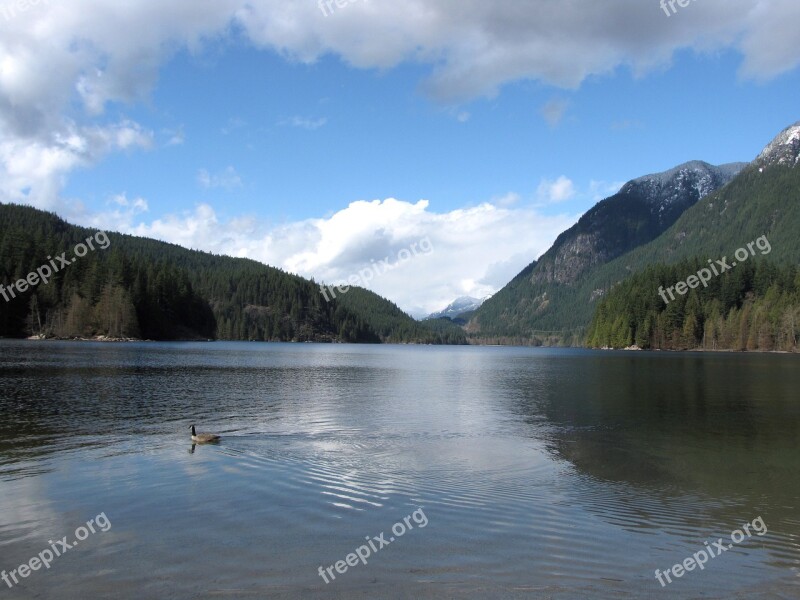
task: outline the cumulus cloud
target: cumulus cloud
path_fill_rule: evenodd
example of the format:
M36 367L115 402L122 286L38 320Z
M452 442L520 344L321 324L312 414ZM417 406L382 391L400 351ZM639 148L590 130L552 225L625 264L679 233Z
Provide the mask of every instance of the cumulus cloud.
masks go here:
M127 121L105 126L80 126L70 121L66 121L46 136L31 138L0 134L0 199L29 204L45 209L54 209L61 206L59 195L69 173L76 168L91 166L111 152L136 148L151 148L154 134L135 123Z
M334 53L356 67L389 68L408 60L434 66L424 88L442 100L455 100L494 93L506 82L527 78L567 88L577 87L588 75L608 73L623 64L640 73L667 63L676 49L687 48L709 51L732 47L743 53L742 75L751 78L771 77L798 65L797 42L800 36L792 24L798 10L796 0L704 0L676 18L666 19L657 3L608 0L600 3L589 0L539 0L521 3L517 0L407 0L401 3L356 3L336 19L326 19L314 6L273 0L255 0L236 14L252 41L281 51L301 61L312 62L325 53Z
M503 208L510 207L520 202L521 197L518 193L514 192L510 192L502 196L496 197L492 199L492 204Z
M508 208L489 203L444 213L436 213L424 199L414 203L389 198L384 200L358 201L326 218L312 219L272 226L254 217L221 219L209 204L201 204L190 211L169 215L147 222L139 222L133 210L113 212L96 216L92 223L99 227L104 219L123 232L154 238L188 247L226 255L251 258L329 284L346 283L350 277L387 258L394 265L415 244L420 248L433 247L431 252L418 252L416 257L367 282L367 287L393 301L415 316L425 315L461 296L468 295L480 297L496 292L524 267L549 248L557 235L576 221L578 215L544 216L529 208ZM125 199L120 204L128 209L137 203Z
M546 204L551 204L563 202L574 198L577 192L574 182L567 177L562 175L555 180L551 180L543 179L537 189L537 196L539 201Z
M131 223L149 211L149 206L147 201L141 197L129 198L127 194L123 193L112 196L106 203L109 209L97 212L89 212L79 203L70 207L66 216L69 220L80 223L85 226L97 228L98 230L113 231L123 231L129 227Z
M59 196L69 174L77 168L91 167L112 152L151 148L155 134L140 124L124 118L113 121L103 113L110 102L130 103L146 98L166 57L178 46L196 47L205 36L215 34L229 21L236 4L222 0L210 4L206 11L190 11L188 2L180 9L172 4L148 1L126 4L97 0L72 0L68 2L27 3L25 11L19 10L0 19L0 200L21 202L48 209L61 209L66 203Z

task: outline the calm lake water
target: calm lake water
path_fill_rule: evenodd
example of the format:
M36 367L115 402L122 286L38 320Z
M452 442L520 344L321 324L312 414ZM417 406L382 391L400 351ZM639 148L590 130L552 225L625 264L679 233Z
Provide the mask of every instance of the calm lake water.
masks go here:
M622 353L511 348L246 344L110 344L0 341L0 571L16 569L96 517L104 513L111 528L96 532L11 588L0 580L0 598L730 598L799 598L800 590L800 357L778 355ZM653 575L681 561L760 516L769 531L753 535L663 588ZM337 573L335 563L382 534L396 539L361 562ZM221 444L192 447L188 427L222 434ZM318 572L321 565L337 577L326 584ZM411 515L401 537L391 527Z

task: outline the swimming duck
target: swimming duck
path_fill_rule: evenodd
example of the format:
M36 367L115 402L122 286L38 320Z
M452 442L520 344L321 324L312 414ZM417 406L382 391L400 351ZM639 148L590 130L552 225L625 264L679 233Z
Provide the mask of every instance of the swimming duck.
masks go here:
M220 441L220 436L218 435L207 433L197 433L194 424L191 427L191 436L192 442L200 444L210 443L214 443Z

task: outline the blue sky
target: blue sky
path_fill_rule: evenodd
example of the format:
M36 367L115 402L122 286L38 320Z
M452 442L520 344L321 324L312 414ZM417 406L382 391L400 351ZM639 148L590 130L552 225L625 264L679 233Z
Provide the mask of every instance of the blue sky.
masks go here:
M667 18L655 2L610 1L601 7L590 0L480 3L466 0L456 12L448 0L410 0L405 4L356 1L324 17L314 2L175 1L169 6L149 0L128 8L106 0L43 3L0 23L0 201L22 202L57 212L72 222L155 237L195 248L251 258L333 283L428 236L436 250L368 284L417 316L441 307L458 296L492 294L545 249L586 210L630 179L695 159L716 163L751 160L782 129L800 119L796 98L800 85L796 3L785 0L754 2L706 0Z
M234 42L194 56L183 51L163 67L153 96L140 106L115 105L112 110L159 133L160 147L117 155L71 177L65 195L82 198L99 211L109 196L123 191L147 198L165 212L190 208L199 201L236 205L230 214L247 212L272 220L295 220L323 216L355 200L394 197L408 200L429 199L437 210L447 211L515 192L525 201L536 202L540 183L566 176L575 183L577 193L570 201L547 207L547 211L583 212L595 202L591 182L621 182L693 159L716 163L751 160L774 135L800 117L795 95L800 83L797 71L766 84L740 82L736 74L742 59L731 51L708 57L682 51L671 67L636 78L627 67L590 79L574 92L528 81L508 83L496 97L475 99L458 104L443 104L426 96L419 86L429 69L407 65L387 72L352 69L331 55L312 65L295 64L272 53ZM542 113L547 105L564 109L561 120L549 122ZM206 188L197 180L202 170L220 179L217 187ZM163 145L177 134L183 138L181 145Z

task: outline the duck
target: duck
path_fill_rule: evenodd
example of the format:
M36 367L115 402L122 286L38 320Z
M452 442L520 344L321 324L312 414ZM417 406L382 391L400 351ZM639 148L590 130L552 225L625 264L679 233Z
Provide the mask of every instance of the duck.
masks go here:
M191 427L191 436L192 442L199 444L212 443L218 442L221 439L219 435L207 433L197 433L194 424Z

